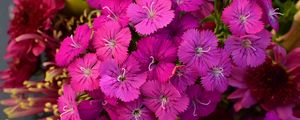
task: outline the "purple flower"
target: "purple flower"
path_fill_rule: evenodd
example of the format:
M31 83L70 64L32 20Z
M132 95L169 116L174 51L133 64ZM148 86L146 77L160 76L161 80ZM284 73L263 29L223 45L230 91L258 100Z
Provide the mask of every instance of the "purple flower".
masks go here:
M155 112L155 115L161 120L174 120L176 119L178 114L186 110L190 101L186 95L181 95L172 84L168 83L162 83L156 80L153 81L149 81L144 84L141 88L142 93L144 97L144 103L151 111Z
M226 79L230 76L231 70L231 62L229 56L224 50L220 50L221 56L218 58L214 58L219 60L218 61L217 64L209 68L203 77L201 82L203 86L206 90L211 91L217 90L219 92L224 92L227 88L228 84L228 80Z
M166 26L171 22L174 17L174 13L171 9L172 3L170 0L137 0L135 5L135 3L130 4L127 10L127 15L132 23L135 24L135 28L137 32L144 35L148 35L156 31L161 28L165 27Z
M99 61L96 56L97 55L89 53L91 54L87 54L82 58L78 58L68 66L68 71L71 78L71 84L74 90L79 91L89 90L90 91L99 88L98 80L99 74L98 70L100 65Z
M87 23L76 28L75 35L74 37L72 36L65 38L61 44L59 51L56 53L55 60L57 65L61 66L65 66L69 64L75 57L82 53L87 49L91 35L91 31Z
M128 58L124 63L119 65L115 62L111 60L104 61L100 67L101 78L100 79L100 86L102 91L107 95L111 97L116 97L120 99L125 102L133 101L139 97L140 91L139 89L146 80L147 76L145 72L141 72L139 63L132 57L128 57Z
M263 20L265 21L273 27L273 30L274 28L277 32L279 30L278 15L283 15L282 13L278 12L279 8L274 9L272 5L272 0L257 0L258 4L262 7L263 11Z
M162 39L156 39L152 37L147 37L149 38L144 38L138 42L137 47L137 51L134 52L133 55L141 64L141 69L147 71L148 71L148 79L153 80L158 80L162 82L164 82L168 81L170 77L175 66L177 48L176 47L171 41Z
M209 31L199 31L195 29L190 29L184 33L182 37L183 41L179 47L178 52L179 60L185 64L188 65L192 65L196 67L201 73L205 72L208 68L209 67L214 65L217 63L217 59L215 59L215 55L218 54L217 45L218 45L218 41L216 37L213 32Z
M119 63L121 63L127 58L128 54L127 52L128 48L131 38L131 34L129 28L122 28L118 23L114 22L107 22L99 29L95 32L94 41L93 40L93 45L96 49L96 53L101 60L113 59Z
M194 85L189 87L188 86L187 92L188 96L190 99L189 107L188 108L184 113L180 114L180 117L184 120L198 120L200 117L207 116L214 111L217 105L221 99L221 95L220 93L215 91L213 92L206 91L198 85Z
M171 83L176 87L178 91L183 92L185 91L188 86L193 85L198 77L198 73L197 71L193 69L193 67L181 65L180 66L176 66L170 79Z
M101 27L104 23L105 22L110 22L110 21L119 23L123 27L127 26L129 21L127 16L126 15L126 11L130 3L132 3L132 0L97 0L99 1L102 7L101 14L101 16L97 17L99 18L95 20L94 25L95 29L97 29ZM99 20L100 19L102 20Z
M63 88L63 95L58 98L58 109L61 114L60 115L60 119L63 120L79 120L80 118L77 107L76 98L76 94L75 92L70 85L64 85Z
M222 19L225 24L228 25L231 32L236 35L243 35L247 33L254 34L260 32L264 27L263 22L260 21L260 20L262 16L262 11L260 7L254 2L249 2L249 0L233 0L233 1L229 6L225 8L222 14Z
M230 53L235 64L236 64L239 66L244 67L246 66L255 67L261 64L265 61L266 57L266 53L265 51L268 46L269 46L271 39L271 35L268 31L264 30L254 35L246 35L238 37L236 36L232 36L228 38L225 42L225 49Z
M204 2L204 0L172 0L173 3L176 4L177 8L181 11L189 12L194 11L199 9L199 5L200 7Z
M120 114L118 118L120 120L151 120L155 119L155 117L153 113L146 107L142 104L142 99L138 99L136 100L131 102L125 103L122 106L118 107L117 112Z

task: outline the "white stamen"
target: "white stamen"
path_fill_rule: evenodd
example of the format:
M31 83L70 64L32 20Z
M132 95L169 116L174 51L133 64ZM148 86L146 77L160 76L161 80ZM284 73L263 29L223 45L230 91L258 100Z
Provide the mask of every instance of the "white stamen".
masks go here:
M148 17L150 18L154 17L155 13L153 6L154 5L154 1L152 2L151 3L150 8L146 6L142 6L142 8L146 9L148 13Z
M168 101L166 96L162 96L161 99L161 108L164 109L165 109L166 105Z
M220 74L223 78L224 76L223 71L224 69L219 67L215 67L214 69L213 67L213 72L216 77L219 77Z
M148 66L148 70L151 71L154 69L151 67L154 63L155 65L155 60L153 56L150 56L151 60L150 64Z
M75 42L72 34L70 37L72 42L71 46L75 48L80 48L80 45Z
M118 16L107 6L105 6L101 9L107 9L109 13L113 15L113 17L112 17L109 15L107 15L107 17L113 20L117 20Z
M211 102L211 100L207 100L209 101L205 103L206 102L201 102L200 100L196 99L195 101L202 105L205 105L206 106L210 104Z
M113 48L114 48L116 44L115 40L110 40L110 41L106 39L103 38L103 39L106 43L105 46L107 46L112 49Z
M69 113L74 112L73 108L68 108L67 106L63 106L63 110L64 112L60 114L60 117L64 116L64 115Z
M80 68L80 69L84 74L86 77L90 75L91 74L91 70L87 68L81 67Z
M197 47L196 50L196 54L199 56L203 54L201 53L206 53L210 51L211 48L210 47L206 50L205 50L201 47Z
M122 81L124 80L121 80L125 78L126 70L125 68L122 68L123 73L120 75L119 75L117 79L119 80L117 81Z
M193 112L193 116L197 116L196 109L197 109L196 105L194 101L192 101L194 109Z

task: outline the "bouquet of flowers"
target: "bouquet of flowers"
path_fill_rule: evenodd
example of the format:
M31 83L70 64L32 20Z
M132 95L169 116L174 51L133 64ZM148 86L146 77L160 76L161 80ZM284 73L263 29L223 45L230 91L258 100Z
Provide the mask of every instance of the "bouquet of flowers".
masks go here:
M49 120L55 119L68 120L202 120L300 120L300 11L300 2L289 0L284 2L276 0L132 0L14 0L15 5L12 12L12 18L8 32L10 36L5 57L9 61L7 70L1 71L0 75L3 80L1 88L4 93L10 94L10 98L1 100L0 104L8 106L4 110L8 118L17 118L34 115L34 119Z

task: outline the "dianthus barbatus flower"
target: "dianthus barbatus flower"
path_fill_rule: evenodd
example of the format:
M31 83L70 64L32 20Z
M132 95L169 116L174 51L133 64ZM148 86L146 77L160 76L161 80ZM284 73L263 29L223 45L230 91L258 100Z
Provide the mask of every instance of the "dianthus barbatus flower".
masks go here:
M94 120L99 117L100 117L100 115L102 111L103 110L102 105L100 100L85 100L81 101L78 105L78 109L77 107L81 120Z
M51 24L51 20L54 16L56 12L62 8L64 4L63 0L38 0L40 1L32 0L13 0L15 5L13 11L13 18L10 24L9 28L8 33L12 39L13 39L23 34L32 33L36 33L38 29L39 30L48 30Z
M215 59L215 58L218 53L217 47L218 43L218 41L216 37L213 32L204 30L199 32L198 30L194 29L190 29L183 34L182 38L183 40L180 46L179 45L178 54L179 60L185 64L195 66L201 73L206 72L207 68L214 65L217 63L217 59Z
M193 67L182 65L178 66L176 66L173 71L171 78L170 76L170 81L174 86L175 87L176 87L179 92L184 92L188 86L193 85L198 77L198 75L196 74L198 74L197 70L193 69Z
M189 98L185 95L183 94L181 95L180 93L172 84L168 83L162 83L156 80L152 80L145 83L141 88L142 93L144 97L144 103L151 111L155 112L155 115L161 120L174 120L176 119L178 114L186 110L188 106L189 102Z
M248 98L249 99L243 98L243 104L240 102L236 103L236 110L245 107L250 107L244 105L251 105L257 103L261 105L264 109L268 110L273 109L277 107L296 104L300 102L299 96L300 94L299 87L297 86L299 77L300 66L299 61L300 57L299 52L300 52L300 48L297 48L286 56L281 62L272 61L269 57L265 62L265 63L255 68L249 68L245 70L245 71L241 73L242 70L234 70L232 73L234 79L231 80L230 85L240 88L228 97L232 99L240 98L247 94ZM278 54L278 51L272 51L276 54Z
M102 8L101 12L101 16L99 16L96 20L95 18L94 25L95 29L101 28L101 27L103 24L103 22L108 22L110 21L119 23L123 27L127 26L129 21L127 16L126 13L128 7L131 2L132 4L132 0L99 0L100 3ZM94 0L96 1L98 0Z
M248 66L253 67L255 67L261 64L265 61L266 55L266 51L265 53L266 48L270 45L271 39L271 35L268 31L264 30L254 35L246 35L238 37L236 36L232 36L228 38L225 42L225 49L230 53L235 64L242 67Z
M92 90L99 88L98 79L99 75L99 71L98 70L100 65L100 61L98 60L96 55L94 54L88 53L90 54L86 54L83 58L78 58L71 63L68 67L68 71L71 78L71 82L70 82L73 89L77 91Z
M137 51L134 52L133 55L141 64L141 69L145 71L148 71L148 79L154 80L158 80L162 82L168 81L170 77L175 66L176 57L176 52L177 48L176 47L171 41L162 39L158 39L151 37L147 37L149 38L144 38L138 42L137 47Z
M75 36L72 36L65 38L61 44L61 45L58 52L56 53L55 58L56 64L60 66L65 66L69 64L75 57L82 53L87 49L91 36L91 31L88 25L87 24L83 24L85 25L78 26L75 31Z
M172 0L172 1L180 11L190 12L193 11L198 10L200 5L204 3L204 0Z
M145 106L141 103L143 102L142 99L138 99L136 100L131 102L125 103L122 105L118 107L117 112L120 114L118 118L120 120L151 120L155 119L155 117L152 111L151 111Z
M228 82L227 78L230 76L231 72L231 65L232 65L228 54L224 51L226 50L220 50L221 56L218 58L214 58L219 60L218 61L217 64L209 68L205 74L206 75L203 75L201 82L203 86L206 90L211 91L217 90L219 92L223 92L227 89L228 83Z
M76 98L76 94L75 92L70 85L64 85L63 88L63 95L58 98L58 107L60 114L60 119L63 120L80 120L80 118L77 107Z
M188 95L188 96L190 99L189 107L188 108L184 113L180 114L181 119L186 120L198 120L200 117L207 116L214 111L217 105L221 99L221 93L220 93L216 91L207 91L199 85L194 85L189 87L188 87L186 92Z
M279 30L278 15L283 15L283 14L278 12L279 8L274 9L272 5L272 0L256 0L258 4L262 7L263 13L263 20L272 26L272 28L276 30L277 31Z
M156 31L157 30L166 26L171 22L174 17L174 13L171 9L172 3L170 0L137 0L135 5L135 3L130 4L127 10L127 15L132 23L135 24L135 28L137 32L144 35L148 35Z
M94 37L93 46L95 47L96 51L96 53L101 60L113 59L119 63L121 63L127 58L128 54L127 52L129 44L131 39L131 35L130 31L128 27L122 28L123 27L116 22L107 22L99 29L95 32Z
M225 8L222 14L222 19L225 24L228 25L231 32L236 35L242 35L247 33L254 34L260 32L264 27L262 20L261 22L260 20L262 16L262 9L254 2L249 2L249 0L233 0L233 1L229 6Z
M141 71L139 63L132 57L128 57L128 58L125 62L121 64L117 64L116 62L112 60L108 60L103 62L100 67L101 78L100 79L100 85L102 92L111 97L116 97L120 99L125 102L133 101L133 100L138 98L140 94L140 90L139 90L142 85L146 81L146 77L147 77L146 73Z

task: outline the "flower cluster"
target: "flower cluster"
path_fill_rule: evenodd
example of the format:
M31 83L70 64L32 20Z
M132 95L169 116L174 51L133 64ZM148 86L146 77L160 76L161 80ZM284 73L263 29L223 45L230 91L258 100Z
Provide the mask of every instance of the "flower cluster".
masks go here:
M52 112L53 116L47 118L66 120L156 120L175 120L222 119L213 116L221 116L232 119L299 120L300 88L300 47L289 51L282 47L280 41L276 41L277 34L280 30L279 21L280 13L277 8L274 8L271 0L144 0L88 0L90 14L84 12L82 16L87 16L87 22L82 17L75 26L67 26L69 31L65 31L58 25L64 22L53 19L55 13L63 7L58 0L53 0L50 4L58 3L54 6L36 3L42 7L28 9L34 11L38 10L45 15L36 22L32 20L35 16L21 10L16 10L15 14L30 15L20 19L29 24L12 22L9 32L12 40L9 44L9 57L18 60L14 70L23 70L27 72L16 74L23 79L28 78L38 69L39 58L44 50L48 49L52 52L56 49L55 54L48 54L50 63L45 69L45 80L37 82L29 81L22 82L25 87L5 89L7 92L26 96L17 100L11 99L3 100L3 103L10 106L6 112L13 116L22 116L43 112ZM61 32L65 32L59 45L48 31L55 28ZM16 83L20 83L11 75L18 72L8 70L1 77ZM40 93L46 96L30 97L26 95L33 92ZM24 45L18 47L20 41L35 40ZM30 5L23 0L25 6L15 8L24 9ZM17 48L27 51L25 55L19 51L15 52ZM247 114L241 112L242 108L251 111ZM21 0L17 0L16 4L22 4ZM33 104L25 104L26 100ZM73 5L66 2L66 6ZM32 28L25 28L30 24ZM23 26L15 26L19 23ZM27 61L35 61L20 64ZM25 112L18 109L26 109ZM46 105L41 108L40 104ZM34 107L32 111L27 110ZM15 101L22 101L11 104ZM21 114L14 113L14 110ZM54 24L50 24L52 19ZM17 109L13 110L14 105Z

